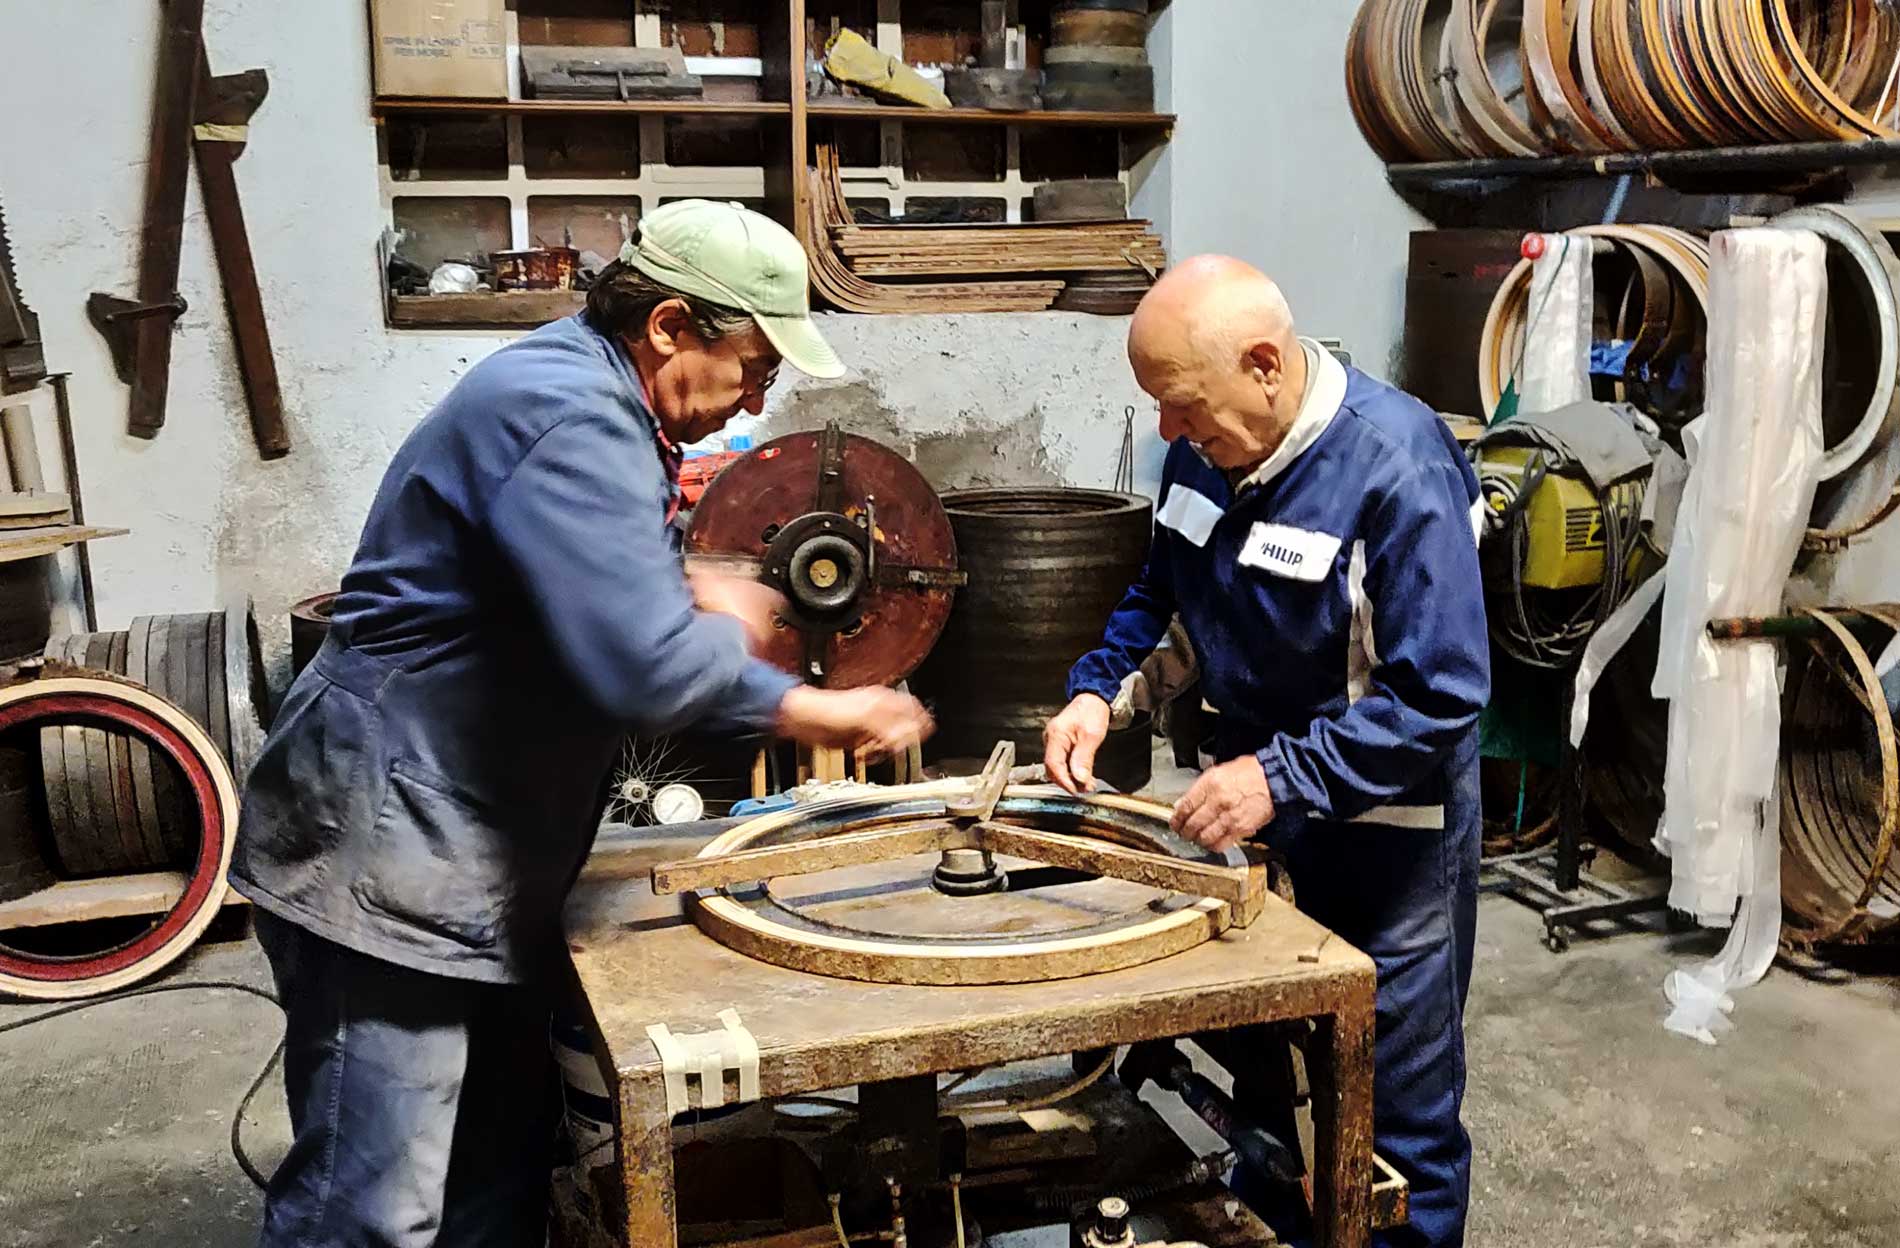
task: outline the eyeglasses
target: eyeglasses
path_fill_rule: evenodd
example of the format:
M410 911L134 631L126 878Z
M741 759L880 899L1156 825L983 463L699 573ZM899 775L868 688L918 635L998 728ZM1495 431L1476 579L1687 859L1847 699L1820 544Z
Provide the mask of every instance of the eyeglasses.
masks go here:
M758 395L762 398L778 381L780 364L774 363L762 376L755 379L751 365L745 365L744 389L746 393Z

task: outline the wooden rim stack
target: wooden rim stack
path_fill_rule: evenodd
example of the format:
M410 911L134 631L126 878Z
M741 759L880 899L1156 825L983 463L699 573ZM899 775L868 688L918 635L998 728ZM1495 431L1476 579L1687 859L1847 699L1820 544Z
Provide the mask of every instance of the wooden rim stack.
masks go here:
M1801 946L1893 936L1900 927L1900 862L1895 861L1896 835L1900 833L1900 770L1894 721L1869 651L1842 621L1856 615L1900 631L1900 606L1807 612L1824 627L1828 640L1812 642L1805 657L1793 647L1785 692L1781 766L1782 884L1786 936Z
M0 940L0 992L36 999L78 998L121 989L157 973L187 950L210 924L226 894L226 876L233 848L238 804L237 787L216 746L202 728L175 705L123 680L54 673L0 689L0 731L46 729L73 724L105 724L164 756L179 776L195 833L180 894L164 916L135 936L97 952L53 955L15 948Z
M1698 360L1706 341L1709 255L1707 243L1691 234L1671 227L1642 225L1583 226L1565 235L1593 246L1600 241L1628 255L1637 277L1622 291L1598 289L1598 308L1618 309L1612 333L1625 333L1633 343L1631 359L1660 370L1670 358ZM1484 415L1494 414L1521 364L1527 330L1533 311L1530 306L1532 262L1526 258L1517 264L1497 291L1480 340L1478 382Z
M1051 12L1051 40L1044 53L1042 101L1050 111L1150 111L1154 108L1155 78L1146 50L1149 0L1054 0Z
M177 771L135 734L100 722L58 722L40 729L40 759L54 871L65 879L180 867L192 860L198 833L191 794ZM220 758L241 781L263 739L261 697L264 686L254 615L247 600L223 612L137 618L128 631L55 637L47 646L46 657L78 672L103 673L128 680L179 707L208 736Z
M1828 378L1829 405L1824 408L1824 461L1805 543L1813 549L1840 548L1900 509L1900 260L1882 234L1842 208L1809 205L1775 218L1776 227L1811 231L1822 238L1830 252L1827 364L1839 375ZM1853 335L1862 330L1876 349L1863 353ZM1859 380L1842 384L1847 373L1864 372ZM1866 397L1864 409L1857 403L1863 393Z
M1900 137L1900 9L1872 0L1807 3L1798 0L1364 0L1348 37L1347 82L1354 113L1369 144L1387 163L1730 146Z

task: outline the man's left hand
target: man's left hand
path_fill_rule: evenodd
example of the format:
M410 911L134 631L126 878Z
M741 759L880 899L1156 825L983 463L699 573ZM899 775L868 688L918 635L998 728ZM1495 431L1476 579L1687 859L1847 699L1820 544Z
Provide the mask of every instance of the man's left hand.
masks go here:
M1223 852L1264 828L1274 818L1274 806L1268 782L1257 756L1246 755L1214 766L1203 773L1173 809L1172 828L1179 835L1215 852Z

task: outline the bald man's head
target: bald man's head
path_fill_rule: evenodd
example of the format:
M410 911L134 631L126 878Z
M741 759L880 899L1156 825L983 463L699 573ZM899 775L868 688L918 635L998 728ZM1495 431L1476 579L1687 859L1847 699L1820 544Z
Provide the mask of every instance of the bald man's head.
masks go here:
M1186 436L1216 465L1228 469L1251 468L1265 459L1285 436L1304 396L1307 370L1290 309L1278 286L1258 269L1230 256L1195 256L1167 271L1141 302L1130 325L1129 356L1139 384L1161 404L1161 435L1169 441Z

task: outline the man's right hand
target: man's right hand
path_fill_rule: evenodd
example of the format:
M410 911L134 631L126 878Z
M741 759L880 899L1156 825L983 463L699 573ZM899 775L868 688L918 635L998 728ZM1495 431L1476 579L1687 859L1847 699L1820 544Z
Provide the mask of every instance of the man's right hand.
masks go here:
M777 735L809 745L854 750L869 760L894 754L928 737L935 728L933 719L920 702L906 694L880 686L835 690L799 686L789 691L779 705Z
M1097 751L1106 738L1111 718L1111 705L1097 695L1085 693L1079 695L1045 726L1045 767L1050 777L1065 790L1079 795L1094 785L1093 765Z
M777 590L757 581L710 571L689 571L688 581L700 611L732 615L745 626L749 651L755 655L763 654L773 635L772 616L786 607L786 600Z

